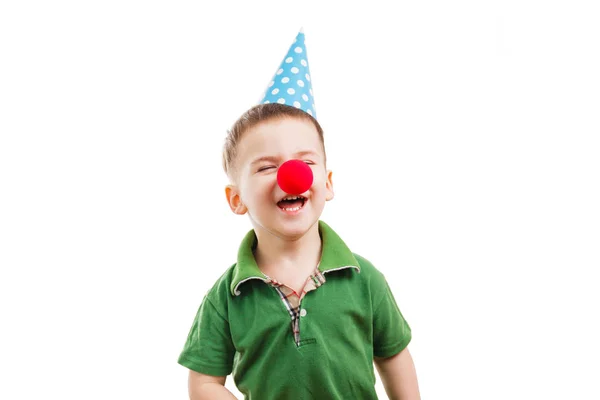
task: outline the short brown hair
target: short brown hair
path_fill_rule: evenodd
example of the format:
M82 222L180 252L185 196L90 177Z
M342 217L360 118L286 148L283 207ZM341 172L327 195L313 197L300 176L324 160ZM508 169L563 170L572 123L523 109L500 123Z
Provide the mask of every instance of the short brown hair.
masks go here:
M315 118L302 110L294 107L277 103L269 103L254 106L240 116L227 133L223 150L223 169L228 177L233 180L236 174L235 167L235 159L237 155L237 148L244 132L256 126L261 123L271 120L285 118L297 118L306 120L313 123L319 135L325 156L325 149L323 131L320 125Z

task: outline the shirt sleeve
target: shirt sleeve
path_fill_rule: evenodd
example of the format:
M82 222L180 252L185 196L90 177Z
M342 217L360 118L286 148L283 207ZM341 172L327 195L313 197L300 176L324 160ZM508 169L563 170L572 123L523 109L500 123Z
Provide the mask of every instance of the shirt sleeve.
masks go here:
M228 376L232 371L235 352L235 348L232 341L229 324L226 318L217 310L212 302L205 296L201 304L190 330L185 344L183 350L179 356L178 363L194 371L213 376Z
M378 290L383 293L379 301L375 306L373 320L373 344L374 356L383 358L390 357L398 353L407 347L411 339L411 329L400 311L387 281L383 275L381 275Z

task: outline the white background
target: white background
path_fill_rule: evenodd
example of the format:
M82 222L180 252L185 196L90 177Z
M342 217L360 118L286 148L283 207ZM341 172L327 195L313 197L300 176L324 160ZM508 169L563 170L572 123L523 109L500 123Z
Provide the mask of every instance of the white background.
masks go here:
M323 126L336 195L322 215L354 251L368 258L387 276L398 303L413 330L412 351L423 399L599 399L599 307L600 227L599 13L586 1L433 1L388 3L272 2L123 1L55 2L5 1L0 7L0 337L1 399L187 399L187 370L176 363L203 295L234 260L239 241L251 226L247 218L233 215L226 206L220 153L226 129L261 95L300 27L304 27L318 115ZM386 398L378 377L379 397ZM239 395L229 377L227 387Z

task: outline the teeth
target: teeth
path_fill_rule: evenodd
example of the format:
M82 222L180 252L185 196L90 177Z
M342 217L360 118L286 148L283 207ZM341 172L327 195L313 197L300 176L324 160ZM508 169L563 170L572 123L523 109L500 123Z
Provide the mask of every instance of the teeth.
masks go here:
M306 199L302 196L286 196L280 201L287 200L294 200L299 199L304 200ZM281 207L282 210L292 212L300 210L303 207L301 206L297 206L299 207L290 208L292 207L284 208L286 207Z

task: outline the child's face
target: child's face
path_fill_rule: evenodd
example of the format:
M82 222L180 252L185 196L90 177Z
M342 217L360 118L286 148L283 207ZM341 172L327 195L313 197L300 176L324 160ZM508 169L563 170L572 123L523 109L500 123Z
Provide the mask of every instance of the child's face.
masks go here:
M233 212L241 215L247 212L257 233L270 233L280 238L289 239L300 238L320 219L326 201L333 199L333 190L330 171L325 170L324 151L316 128L310 121L294 118L283 118L264 122L245 132L238 146L238 152L236 160L237 172L236 183L226 187L227 198ZM278 166L291 159L299 159L305 162L311 167L314 178L312 186L301 195L306 198L299 211L286 211L278 204L287 194L277 184Z

